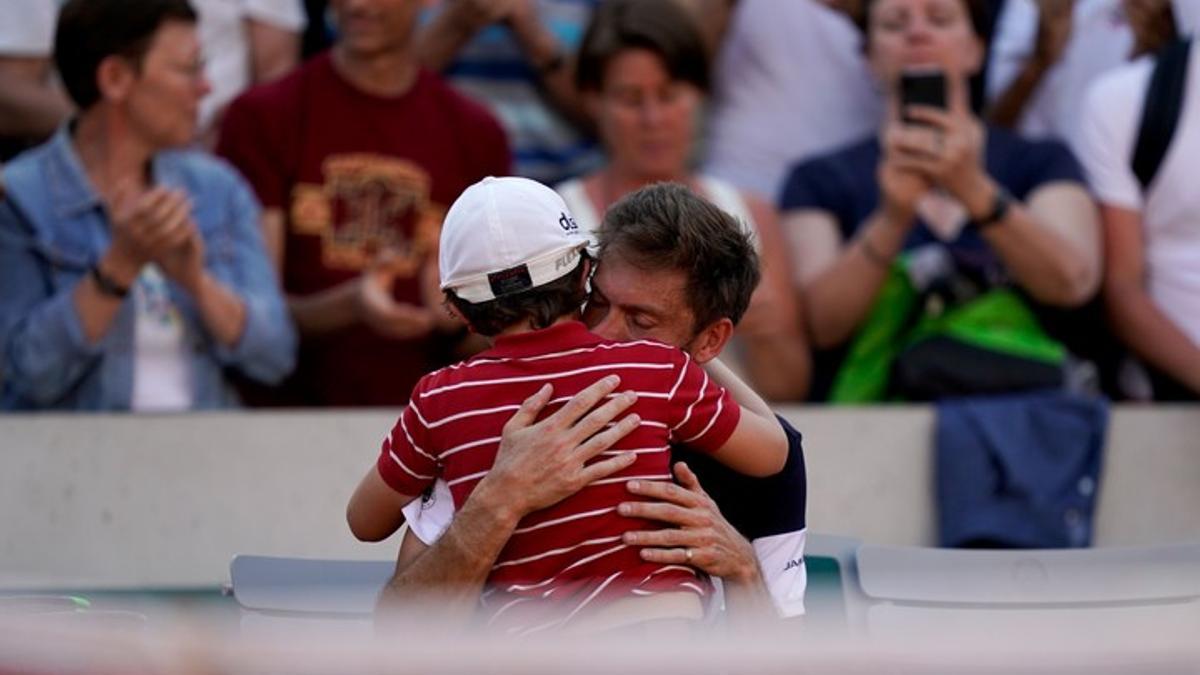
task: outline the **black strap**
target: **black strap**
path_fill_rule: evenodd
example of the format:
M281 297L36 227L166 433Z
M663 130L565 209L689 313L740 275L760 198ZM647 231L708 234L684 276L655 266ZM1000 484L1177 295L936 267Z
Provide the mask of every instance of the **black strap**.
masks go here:
M1146 94L1136 143L1131 161L1131 167L1143 190L1147 189L1157 173L1170 146L1181 113L1187 82L1191 40L1180 40L1170 44L1158 54Z

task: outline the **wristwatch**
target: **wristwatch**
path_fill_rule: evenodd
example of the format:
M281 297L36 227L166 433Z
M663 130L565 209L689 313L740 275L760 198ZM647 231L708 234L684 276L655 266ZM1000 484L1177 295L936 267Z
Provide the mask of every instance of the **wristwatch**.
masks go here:
M130 290L128 286L123 286L101 270L98 263L91 266L90 273L92 278L98 290L103 294L112 297L122 299L128 296Z
M1014 200L1012 196L1004 186L996 184L995 192L990 209L985 215L977 219L968 218L966 225L969 228L983 231L1004 221Z

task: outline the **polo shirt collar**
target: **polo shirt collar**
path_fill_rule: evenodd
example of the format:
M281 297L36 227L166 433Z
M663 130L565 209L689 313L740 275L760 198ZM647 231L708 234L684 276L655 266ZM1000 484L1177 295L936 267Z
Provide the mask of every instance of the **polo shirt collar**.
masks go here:
M594 334L580 321L569 321L556 324L544 329L496 337L494 347L481 356L507 358L516 358L536 356L561 350L565 347L587 346L602 343L602 339Z

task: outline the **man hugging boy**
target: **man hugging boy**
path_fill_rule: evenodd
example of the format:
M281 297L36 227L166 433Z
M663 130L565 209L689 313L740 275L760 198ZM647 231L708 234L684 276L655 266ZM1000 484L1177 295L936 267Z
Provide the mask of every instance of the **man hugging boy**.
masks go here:
M427 375L418 384L374 465L357 489L347 510L351 529L358 538L378 542L403 525L402 507L425 492L438 477L447 483L457 509L494 463L503 427L522 402L545 387L552 387L554 397L543 414L548 414L604 375L619 376L622 390L613 396L637 396L629 411L638 426L604 454L626 458L628 466L555 505L524 517L494 566L481 601L482 622L515 635L553 628L586 626L595 631L648 620L700 618L712 583L689 566L649 563L621 540L625 531L652 529L655 524L618 515L616 505L631 498L624 485L629 480L670 480L670 447L675 444L710 454L718 461L748 476L771 476L783 467L787 453L786 438L777 420L742 407L682 350L653 341L612 342L592 334L579 320L593 263L587 252L588 242L558 195L541 183L519 178L487 178L465 190L446 215L440 242L441 287L451 308L476 332L490 340L491 348L468 360Z

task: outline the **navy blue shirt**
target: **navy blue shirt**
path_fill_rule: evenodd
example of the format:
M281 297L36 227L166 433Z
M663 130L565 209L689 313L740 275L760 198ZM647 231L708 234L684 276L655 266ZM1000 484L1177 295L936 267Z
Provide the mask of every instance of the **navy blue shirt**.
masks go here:
M780 200L781 210L817 209L832 214L844 239L850 239L863 223L879 207L880 195L877 174L881 151L877 137L873 136L843 149L799 164L792 168L784 184ZM1057 180L1084 184L1083 169L1064 144L1051 140L1027 140L1003 129L988 127L985 148L985 167L989 175L1021 202L1038 188ZM965 231L957 240L948 245L973 258L987 249L977 232ZM938 240L919 218L905 243L906 251ZM988 250L984 256L995 258Z
M806 471L803 453L801 433L781 417L776 416L787 436L788 456L784 468L777 474L764 478L756 478L743 475L719 463L709 455L673 448L673 461L685 461L697 476L703 489L714 499L726 520L749 540L801 531L806 528Z

